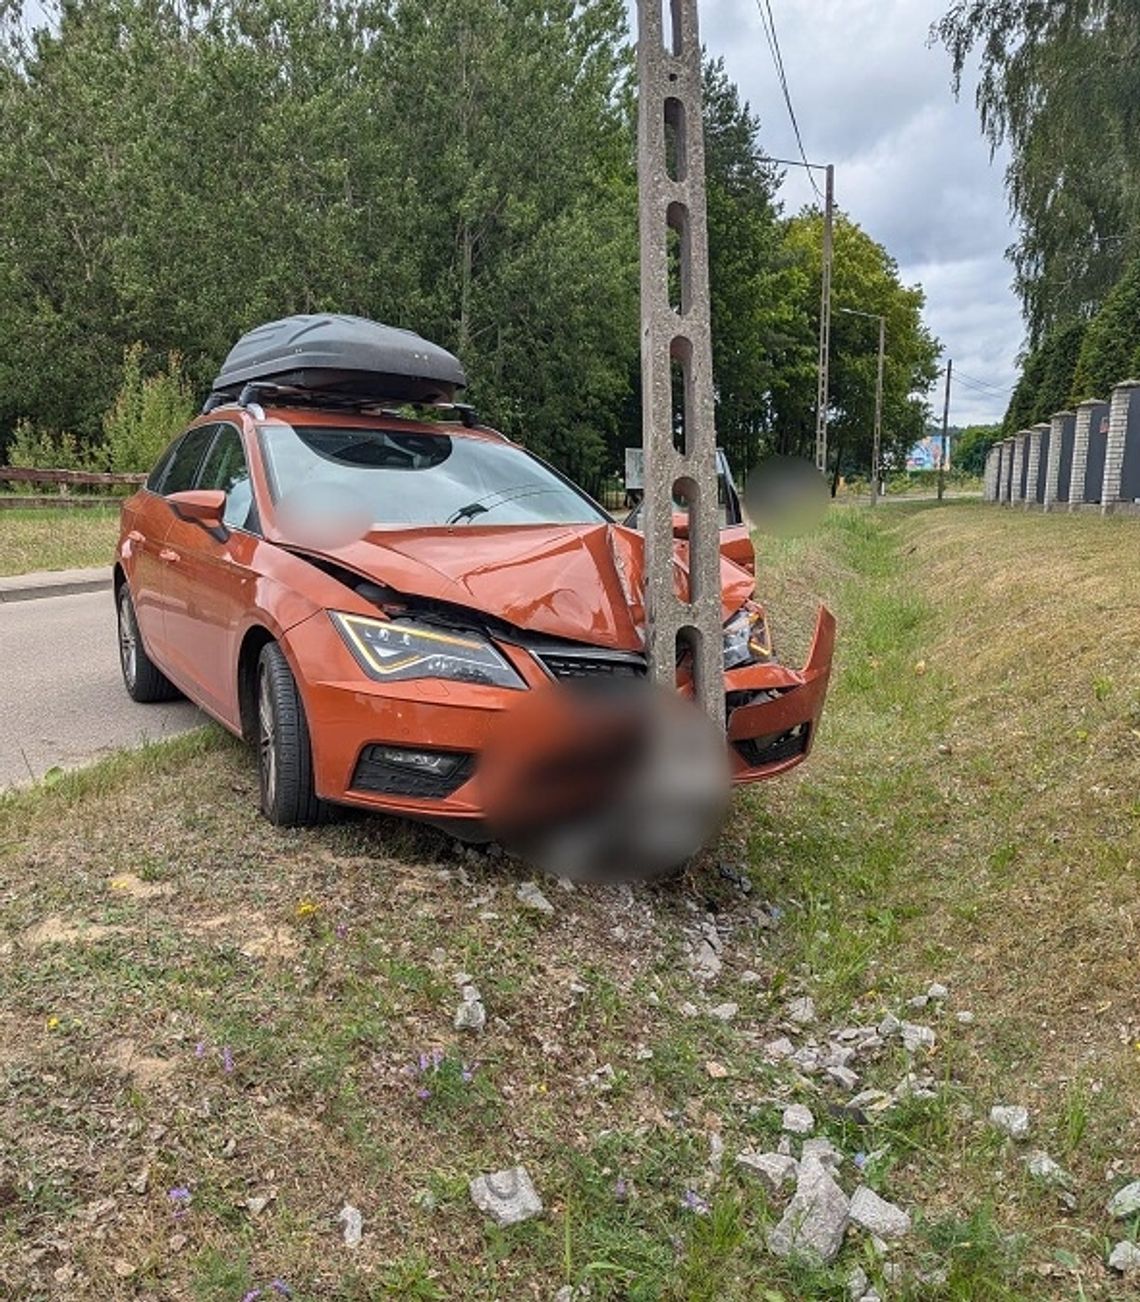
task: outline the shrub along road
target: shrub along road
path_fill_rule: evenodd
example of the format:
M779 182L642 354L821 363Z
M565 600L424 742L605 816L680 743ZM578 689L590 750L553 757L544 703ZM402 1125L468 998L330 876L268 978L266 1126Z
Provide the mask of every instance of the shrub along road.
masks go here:
M1140 665L1125 623L1140 557L1136 522L1026 515L966 504L837 512L818 537L763 553L760 582L789 648L801 650L820 591L843 618L836 683L817 754L793 779L742 796L719 851L675 884L628 890L517 891L521 870L424 830L374 818L282 835L254 817L255 778L248 754L214 731L196 734L0 802L0 1173L0 1293L219 1300L289 1288L296 1299L548 1297L588 1281L591 1299L842 1299L856 1269L887 1298L1024 1299L1121 1296L1108 1252L1137 1232L1123 1190L1140 1175L1140 1025L1135 976L1140 848ZM792 1185L770 1190L772 1162L739 1155L804 1151L786 1126L837 1149L826 1266L775 1256ZM469 1180L522 1163L546 1209L523 1224L499 1228L472 1203ZM864 1223L893 1235L879 1252Z

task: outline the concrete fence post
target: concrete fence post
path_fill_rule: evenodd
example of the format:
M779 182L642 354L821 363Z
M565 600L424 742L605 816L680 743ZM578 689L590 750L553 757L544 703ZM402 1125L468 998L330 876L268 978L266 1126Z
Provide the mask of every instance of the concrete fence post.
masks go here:
M1024 503L1026 466L1025 460L1030 431L1019 431L1014 438L1012 476L1010 499L1011 505Z
M1003 478L1004 458L1004 442L997 442L990 453L994 458L994 463L991 488L991 492L988 500L1000 503Z
M1014 462L1016 439L1011 437L1005 440L1003 444L1004 449L1003 478L999 500L1002 504L1009 505L1012 501L1012 494Z
M1057 503L1061 472L1061 467L1065 434L1065 422L1073 416L1072 412L1066 410L1053 415L1051 422L1051 430L1045 475L1043 499L1043 511L1050 512Z
M1101 399L1089 399L1082 402L1077 406L1068 509L1072 512L1079 510L1086 500L1085 487L1093 411L1103 404Z
M1103 514L1111 514L1122 501L1122 482L1128 433L1130 408L1135 391L1140 388L1140 380L1127 380L1114 387L1111 397L1103 483L1101 495L1101 509Z
M999 457L998 446L993 446L988 450L985 463L983 482L983 497L986 502L992 502L995 498Z
M1036 504L1036 495L1040 472L1040 464L1043 430L1040 425L1035 425L1026 433L1026 458L1027 462L1025 479L1024 508L1027 509Z

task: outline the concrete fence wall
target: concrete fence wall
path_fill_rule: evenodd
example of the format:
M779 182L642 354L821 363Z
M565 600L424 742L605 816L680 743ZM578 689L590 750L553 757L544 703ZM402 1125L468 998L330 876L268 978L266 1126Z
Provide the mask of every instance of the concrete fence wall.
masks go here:
M1109 402L1093 399L1080 403L1076 410L1057 412L1051 419L995 444L987 456L984 479L984 500L1025 509L1039 508L1045 511L1099 510L1103 513L1140 513L1140 380L1128 380L1115 387Z

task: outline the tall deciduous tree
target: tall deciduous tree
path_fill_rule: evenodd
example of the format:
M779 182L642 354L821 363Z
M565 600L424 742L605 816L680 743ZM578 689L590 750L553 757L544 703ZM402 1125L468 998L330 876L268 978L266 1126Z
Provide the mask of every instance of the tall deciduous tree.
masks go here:
M894 258L854 222L841 214L835 225L830 425L833 468L843 472L870 472L878 359L878 323L864 316L847 316L843 310L886 316L886 353L882 447L884 463L903 464L907 450L922 436L926 411L925 397L935 378L940 347L923 323L924 294L920 287L903 285ZM788 223L785 243L796 264L795 286L801 324L795 365L784 370L774 391L777 428L785 448L808 457L814 447L815 345L822 252L822 216L809 210Z
M1140 4L1133 0L957 0L935 29L953 58L957 82L974 52L982 65L977 101L984 131L995 146L1007 141L1012 152L1006 183L1020 226L1019 237L1011 251L1033 348L1052 327L1076 316L1088 316L1099 306L1137 249L1140 232L1140 159L1134 146L1140 126Z

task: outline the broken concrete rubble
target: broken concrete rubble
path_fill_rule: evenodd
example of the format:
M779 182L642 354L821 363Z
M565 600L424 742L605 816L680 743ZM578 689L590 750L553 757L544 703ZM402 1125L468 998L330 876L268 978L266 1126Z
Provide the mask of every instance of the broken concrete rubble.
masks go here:
M1015 1139L1025 1138L1030 1128L1030 1117L1026 1108L1018 1105L994 1105L990 1111L990 1123L993 1128Z
M477 1177L471 1180L469 1187L470 1195L477 1208L491 1216L499 1225L506 1226L516 1224L541 1214L544 1207L524 1166L516 1167Z
M813 1158L800 1163L796 1190L782 1218L769 1234L767 1243L770 1251L779 1257L800 1256L827 1264L834 1260L841 1248L848 1221L848 1200L825 1166Z
M750 1151L744 1151L737 1156L736 1163L741 1170L758 1177L770 1193L777 1194L786 1184L795 1183L799 1164L791 1156L773 1152L757 1153Z
M907 1212L882 1198L867 1186L860 1186L853 1195L849 1210L850 1219L872 1233L884 1239L899 1238L910 1232L911 1218Z

